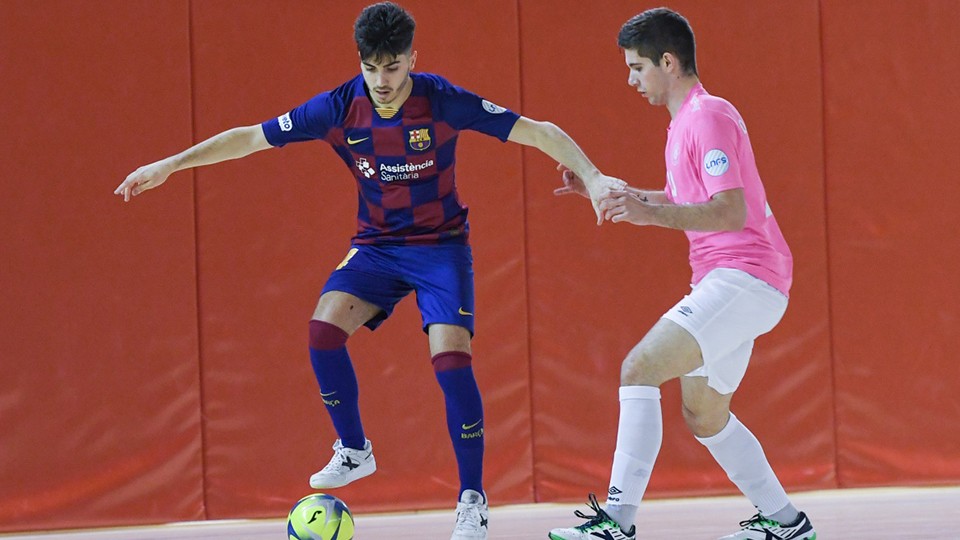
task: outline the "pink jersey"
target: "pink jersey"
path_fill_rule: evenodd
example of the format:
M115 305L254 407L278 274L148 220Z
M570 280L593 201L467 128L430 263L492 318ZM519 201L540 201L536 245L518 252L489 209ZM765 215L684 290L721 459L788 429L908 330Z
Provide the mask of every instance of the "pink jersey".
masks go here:
M739 269L761 279L788 296L792 280L792 256L768 203L757 168L746 126L737 110L727 100L709 95L699 82L691 91L670 124L665 155L667 175L666 197L675 204L694 204L708 202L715 193L743 187L747 211L746 223L742 230L713 232L685 231L691 246L689 259L693 274L692 282L696 284L710 271L717 268Z

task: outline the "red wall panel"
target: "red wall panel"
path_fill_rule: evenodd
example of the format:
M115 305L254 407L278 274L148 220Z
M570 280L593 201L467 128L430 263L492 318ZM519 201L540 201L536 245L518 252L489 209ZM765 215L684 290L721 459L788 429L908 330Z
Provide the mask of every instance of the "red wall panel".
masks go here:
M351 175L326 143L298 144L198 171L199 273L206 433L207 497L211 517L274 516L287 510L292 502L309 491L307 477L327 462L335 436L319 398L307 355L307 323L325 279L347 252L356 221L356 189ZM469 132L460 139L457 176L464 200L470 205L477 280L477 334L474 365L485 398L488 432L487 491L499 503L530 500L531 484L525 321L522 184L519 148ZM235 125L256 123L282 114L315 94L335 87L360 72L351 26L366 2L307 4L301 2L237 3L227 1L194 3L195 72L198 140ZM443 399L431 369L428 349L414 301L408 298L375 334L363 328L348 343L358 374L366 432L376 445L379 471L360 486L337 491L357 510L452 506L457 491L456 470L445 425ZM455 19L416 1L407 5L418 21L418 71L436 71L461 85L512 108L519 104L516 13L512 1L462 3ZM473 47L495 28L499 38ZM231 11L230 25L223 24L223 11Z
M137 166L190 144L190 111L188 17L186 1L152 5L149 17L142 4L116 0L95 3L2 1L0 9L0 116L3 120L0 213L0 511L0 531L202 519L202 504L192 176L184 175L157 197L124 206L111 191Z
M746 119L770 200L796 258L795 286L786 318L773 333L760 339L747 377L733 408L760 438L784 482L791 487L833 486L833 433L829 358L820 107L818 12L815 1L786 3L726 2L721 10L713 4L689 1L671 5L686 15L697 33L699 70L707 90L732 100ZM616 435L620 360L664 311L689 290L686 240L680 232L639 228L624 224L595 225L586 200L556 199L549 189L558 181L550 163L530 153L525 161L527 174L531 360L533 366L535 483L539 500L578 499L607 485ZM550 118L567 130L602 169L639 187L662 188L664 134L670 118L665 109L651 107L626 84L628 72L615 38L622 23L642 9L632 2L607 2L602 9L580 2L522 2L521 7L524 109L531 116ZM650 488L651 495L727 492L735 489L683 425L677 382L664 386L665 441ZM735 39L729 29L750 27L749 39ZM790 21L780 26L765 23L771 20Z
M831 306L834 318L834 359L837 378L838 466L842 486L960 482L960 402L957 397L960 368L954 357L960 343L957 331L960 259L951 235L960 225L960 186L951 149L959 140L957 133L960 111L956 106L960 73L953 67L960 44L960 3L946 1L874 3L871 1L824 1L824 32L827 198L829 213Z

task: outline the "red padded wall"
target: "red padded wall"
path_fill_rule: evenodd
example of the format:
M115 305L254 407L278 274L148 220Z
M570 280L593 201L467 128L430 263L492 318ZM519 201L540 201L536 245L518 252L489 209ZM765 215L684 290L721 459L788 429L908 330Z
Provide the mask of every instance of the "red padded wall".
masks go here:
M958 275L960 260L952 235L960 226L960 191L952 149L960 140L956 127L960 121L960 110L956 106L960 74L953 66L960 46L960 3L947 1L877 3L845 0L824 2L824 32L827 200L829 213L831 307L834 327L834 359L837 378L838 469L842 486L958 483L960 474L960 401L957 396L960 368L954 358L960 342L956 326L960 319Z
M171 1L151 6L118 0L87 3L60 1L0 3L0 118L3 122L3 155L0 159L0 347L0 531L202 519L202 500L196 290L192 175L184 174L153 199L122 206L111 192L137 164L158 158L190 144L190 89L187 3Z

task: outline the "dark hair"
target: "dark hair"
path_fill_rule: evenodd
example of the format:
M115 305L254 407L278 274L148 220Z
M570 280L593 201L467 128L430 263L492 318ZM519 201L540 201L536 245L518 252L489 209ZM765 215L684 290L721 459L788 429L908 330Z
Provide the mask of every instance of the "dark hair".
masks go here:
M373 60L378 62L386 58L390 58L409 53L412 49L415 27L415 22L411 15L401 7L391 2L381 2L367 7L359 14L354 26L354 36L362 60Z
M645 11L629 19L621 28L618 35L618 46L625 50L634 50L642 57L648 58L658 66L664 53L670 52L678 58L686 75L697 75L694 34L689 22L680 14L667 8L661 7Z

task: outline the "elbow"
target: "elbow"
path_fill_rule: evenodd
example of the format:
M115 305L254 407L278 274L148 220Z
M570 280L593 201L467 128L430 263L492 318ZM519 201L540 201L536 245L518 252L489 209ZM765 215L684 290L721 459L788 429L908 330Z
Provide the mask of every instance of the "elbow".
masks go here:
M542 121L537 123L537 131L536 144L538 148L542 149L563 138L564 133L558 126L551 122L547 121Z
M734 232L742 231L746 224L747 215L746 214L745 209L741 209L741 211L729 213L726 221L724 230Z
M743 230L746 224L747 218L747 206L741 190L737 189L724 192L715 196L711 202L714 206L715 211L716 223L718 230L728 232L735 232Z

